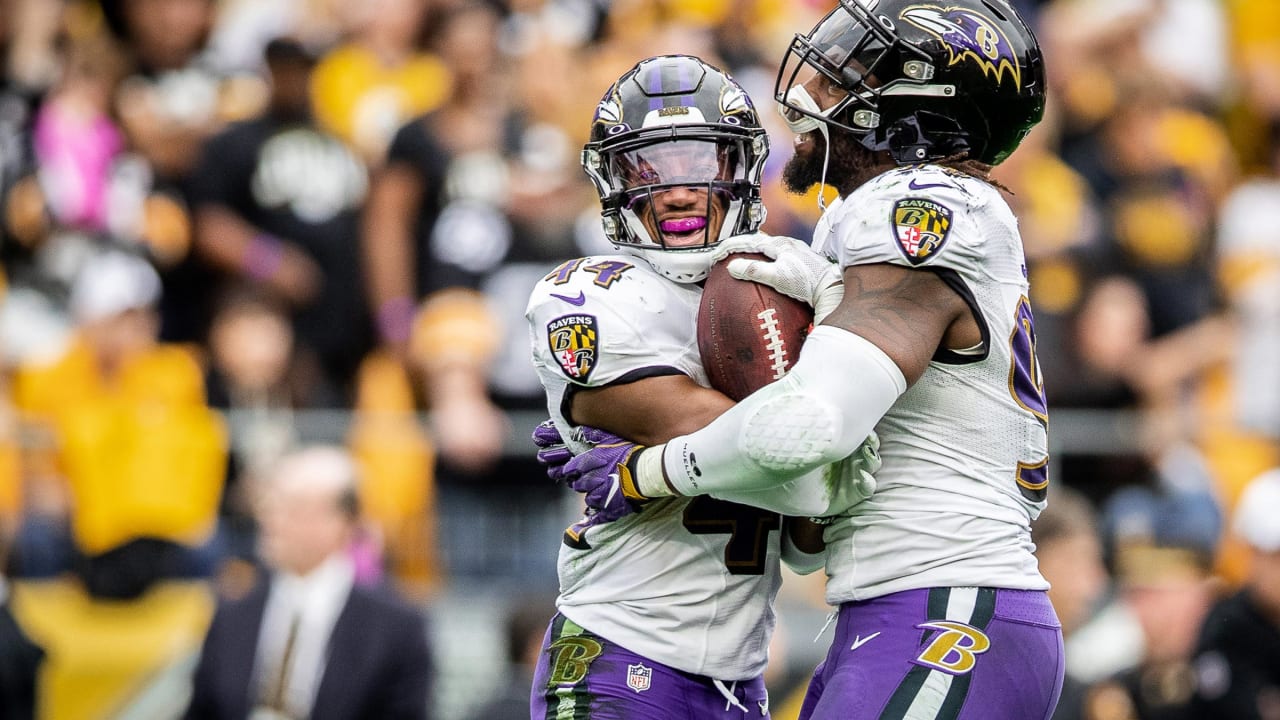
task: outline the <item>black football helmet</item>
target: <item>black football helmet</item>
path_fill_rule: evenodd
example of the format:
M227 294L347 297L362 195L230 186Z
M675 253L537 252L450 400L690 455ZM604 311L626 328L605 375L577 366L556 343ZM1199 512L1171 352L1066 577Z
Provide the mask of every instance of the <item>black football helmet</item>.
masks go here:
M693 283L706 277L714 247L726 237L757 230L766 216L760 195L761 174L768 152L768 139L755 108L745 91L723 71L691 55L664 55L643 60L621 76L602 98L595 113L589 140L582 153L582 164L599 193L605 235L615 246L648 262L656 271L677 282ZM674 222L669 230L689 239L677 246L664 240L664 232L652 233L642 217L657 196L676 187L707 192L707 215ZM717 197L724 212L719 232L712 236L712 208Z
M995 166L1010 154L1043 115L1046 88L1042 54L1034 34L1006 0L839 0L839 4L806 35L796 35L785 56L775 83L775 96L793 130L804 133L822 122L860 137L871 150L888 150L899 164L926 162L967 152L970 157ZM823 74L850 94L834 107L821 112L799 85L806 67Z

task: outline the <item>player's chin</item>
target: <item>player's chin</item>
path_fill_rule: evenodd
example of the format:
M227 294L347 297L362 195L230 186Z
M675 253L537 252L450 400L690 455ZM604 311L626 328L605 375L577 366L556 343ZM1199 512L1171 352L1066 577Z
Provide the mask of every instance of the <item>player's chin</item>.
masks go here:
M704 246L708 244L708 234L702 229L686 233L662 233L660 237L664 246L668 248L692 248Z
M802 153L797 152L789 158L783 169L781 178L784 186L788 192L795 194L805 194L814 186L822 182L822 159L816 152Z
M811 153L817 151L821 137L817 131L810 131L802 134L796 135L793 141L793 152L797 154Z

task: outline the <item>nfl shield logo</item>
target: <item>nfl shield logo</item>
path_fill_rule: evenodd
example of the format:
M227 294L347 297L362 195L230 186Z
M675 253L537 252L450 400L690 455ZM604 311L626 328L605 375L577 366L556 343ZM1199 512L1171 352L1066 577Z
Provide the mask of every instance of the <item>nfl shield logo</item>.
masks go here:
M638 693L648 690L650 687L652 670L641 664L629 664L627 670L627 686L631 689Z

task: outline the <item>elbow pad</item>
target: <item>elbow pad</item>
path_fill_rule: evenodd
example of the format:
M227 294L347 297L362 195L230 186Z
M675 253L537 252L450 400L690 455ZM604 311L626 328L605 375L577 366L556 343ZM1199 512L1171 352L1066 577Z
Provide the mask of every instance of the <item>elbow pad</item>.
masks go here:
M666 479L676 491L687 496L727 491L758 491L784 484L820 467L853 454L908 385L901 371L882 350L858 335L832 326L818 326L807 339L793 368L785 377L758 390L704 428L666 443L662 461Z

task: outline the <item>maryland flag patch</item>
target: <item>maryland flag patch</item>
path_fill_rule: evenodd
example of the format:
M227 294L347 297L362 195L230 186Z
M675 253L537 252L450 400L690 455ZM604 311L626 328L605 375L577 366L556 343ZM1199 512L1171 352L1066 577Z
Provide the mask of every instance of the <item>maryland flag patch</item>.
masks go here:
M893 212L893 223L899 247L903 252L906 258L913 266L923 263L939 253L946 241L951 226L953 213L950 209L940 204L929 200L914 198L909 198L896 201Z
M570 379L577 382L585 382L596 365L598 354L598 336L597 321L594 316L585 314L576 314L559 317L548 323L547 331L550 350L559 363L561 368Z

